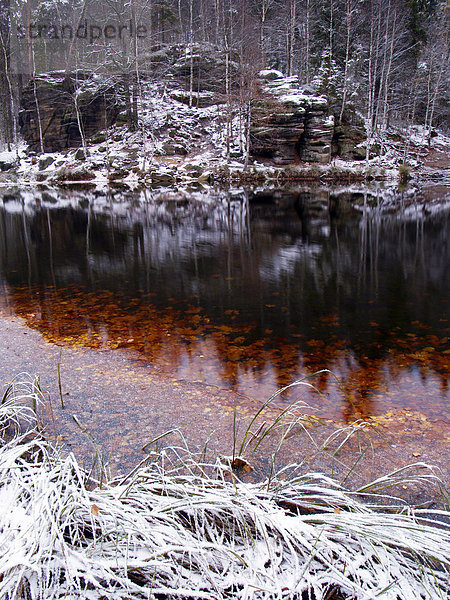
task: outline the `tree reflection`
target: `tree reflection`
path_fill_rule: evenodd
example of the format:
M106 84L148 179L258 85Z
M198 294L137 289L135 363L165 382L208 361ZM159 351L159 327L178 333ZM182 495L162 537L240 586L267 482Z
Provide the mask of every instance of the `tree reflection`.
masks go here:
M448 393L448 327L446 303L450 291L444 268L448 261L448 211L435 219L418 210L414 218L384 217L380 195L298 192L259 199L226 195L210 207L183 202L147 203L130 212L109 199L107 209L97 210L93 199L76 207L34 207L0 211L2 276L8 284L8 305L52 341L101 348L130 348L171 376L207 381L261 399L302 376L327 368L340 377L340 389L325 371L314 381L322 396L304 395L329 414L342 414L347 421L373 414L397 400L393 391L394 383L415 369L420 376L414 380L411 398L418 396L417 385L436 394L432 401L444 403ZM416 400L424 411L430 398Z

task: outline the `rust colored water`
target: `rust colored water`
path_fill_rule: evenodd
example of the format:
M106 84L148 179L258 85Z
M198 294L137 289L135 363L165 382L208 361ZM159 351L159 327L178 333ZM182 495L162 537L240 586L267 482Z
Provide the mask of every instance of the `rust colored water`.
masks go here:
M283 394L276 402L282 407L299 395L312 406L312 411L337 421L389 415L393 411L415 411L425 418L445 423L448 419L450 361L448 307L449 211L430 216L426 211L399 210L387 216L358 195L307 192L248 200L248 196L219 198L207 203L186 200L137 204L127 197L108 199L73 195L65 206L40 196L35 203L25 204L20 197L11 196L0 213L2 286L3 305L54 343L111 350L124 347L134 352L141 362L176 381L204 382L252 399L264 400L278 388L323 369L330 370L314 378L315 390L303 388Z

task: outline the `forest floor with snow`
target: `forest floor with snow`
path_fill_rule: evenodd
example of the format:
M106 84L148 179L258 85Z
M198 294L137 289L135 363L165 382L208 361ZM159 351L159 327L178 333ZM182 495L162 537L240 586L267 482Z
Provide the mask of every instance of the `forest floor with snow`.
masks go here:
M238 108L234 110L232 119L227 118L228 107L223 104L214 104L202 108L186 104L186 92L180 100L181 92L153 86L145 93L145 102L140 110L140 129L131 132L126 125L115 125L107 131L96 134L82 147L59 152L41 154L29 151L24 143L14 150L0 152L0 184L31 185L56 187L74 184L94 187L123 186L134 189L145 186L173 188L195 186L226 185L270 185L301 181L328 183L387 181L394 185L410 181L438 181L445 185L450 184L450 138L435 131L430 139L422 126L411 126L408 132L392 127L378 143L383 149L383 153L367 160L351 161L334 157L329 164L301 163L281 167L246 156L245 117Z

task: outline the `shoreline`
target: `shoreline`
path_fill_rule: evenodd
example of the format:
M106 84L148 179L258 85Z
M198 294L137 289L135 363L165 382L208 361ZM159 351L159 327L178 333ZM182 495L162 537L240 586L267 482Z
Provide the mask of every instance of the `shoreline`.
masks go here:
M287 164L279 164L274 160L249 155L246 160L243 151L230 156L220 145L215 146L210 133L205 134L201 144L188 150L179 143L184 139L179 132L175 134L163 133L154 147L147 145L140 132L130 132L123 126L117 126L106 132L101 132L83 147L74 147L59 151L39 153L32 151L23 143L13 150L0 152L0 186L48 187L63 188L69 186L120 186L131 189L142 187L169 188L197 185L211 189L217 185L226 187L288 185L305 183L323 185L386 183L391 186L421 185L430 182L450 185L450 138L440 134L427 146L417 143L405 160L401 142L387 145L386 153L357 160L333 156L324 162L309 162L297 160ZM164 153L158 146L169 147L170 153Z
M424 172L412 170L404 181L398 169L391 169L387 173L385 167L381 166L363 168L361 164L350 162L343 166L344 160L338 166L334 164L320 165L313 164L292 166L284 168L258 164L240 168L236 165L222 165L199 175L189 170L189 162L186 169L178 167L168 170L164 164L156 165L144 173L129 173L124 177L116 178L102 172L87 171L82 164L70 168L63 167L67 171L62 174L57 170L40 171L24 174L19 171L11 169L0 173L0 187L54 188L77 187L122 187L130 189L157 188L184 188L194 185L198 185L205 189L212 189L217 186L228 187L275 186L280 187L298 184L327 185L364 184L368 185L382 183L392 187L415 185L439 184L445 186L450 186L450 169L429 168Z

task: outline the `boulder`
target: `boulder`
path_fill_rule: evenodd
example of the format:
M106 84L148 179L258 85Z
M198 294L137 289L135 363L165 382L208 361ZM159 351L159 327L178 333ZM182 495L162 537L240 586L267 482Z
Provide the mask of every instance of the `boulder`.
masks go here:
M66 167L61 167L58 171L55 176L55 180L59 182L78 182L89 181L95 178L95 173L85 167L76 167L72 168Z
M169 173L159 172L153 172L151 175L151 184L158 186L166 186L171 185L176 182L175 176Z
M79 148L75 153L74 156L75 160L80 161L84 161L86 158L85 152L83 148Z
M199 165L193 164L188 163L183 165L183 171L190 177L194 178L198 178L202 176L203 174L203 167Z
M121 109L114 84L101 84L91 74L79 72L67 75L63 72L56 72L37 76L29 81L22 92L19 122L22 134L32 150L40 151L40 129L42 133L44 152L54 152L81 145L81 137L75 103L76 98L84 135L89 138L112 124Z
M225 104L227 100L226 95L209 91L203 92L192 92L192 106L199 108L204 108L220 104ZM190 92L186 90L174 90L170 93L170 97L184 104L189 105L191 99L190 96Z
M273 69L264 69L266 70L261 70L259 73L259 77L261 80L268 81L274 81L284 77L283 73L280 71Z
M182 155L186 155L188 151L186 147L182 144L172 143L167 143L162 146L162 150L164 154L165 155L169 156Z
M44 170L54 163L55 159L53 156L47 155L39 158L38 165L39 171L43 171Z
M13 168L18 164L18 160L16 154L12 152L6 151L4 152L0 152L0 171L7 171Z
M114 181L121 180L125 178L126 178L129 173L129 171L124 168L114 168L116 169L110 171L108 174L108 180L110 181Z

